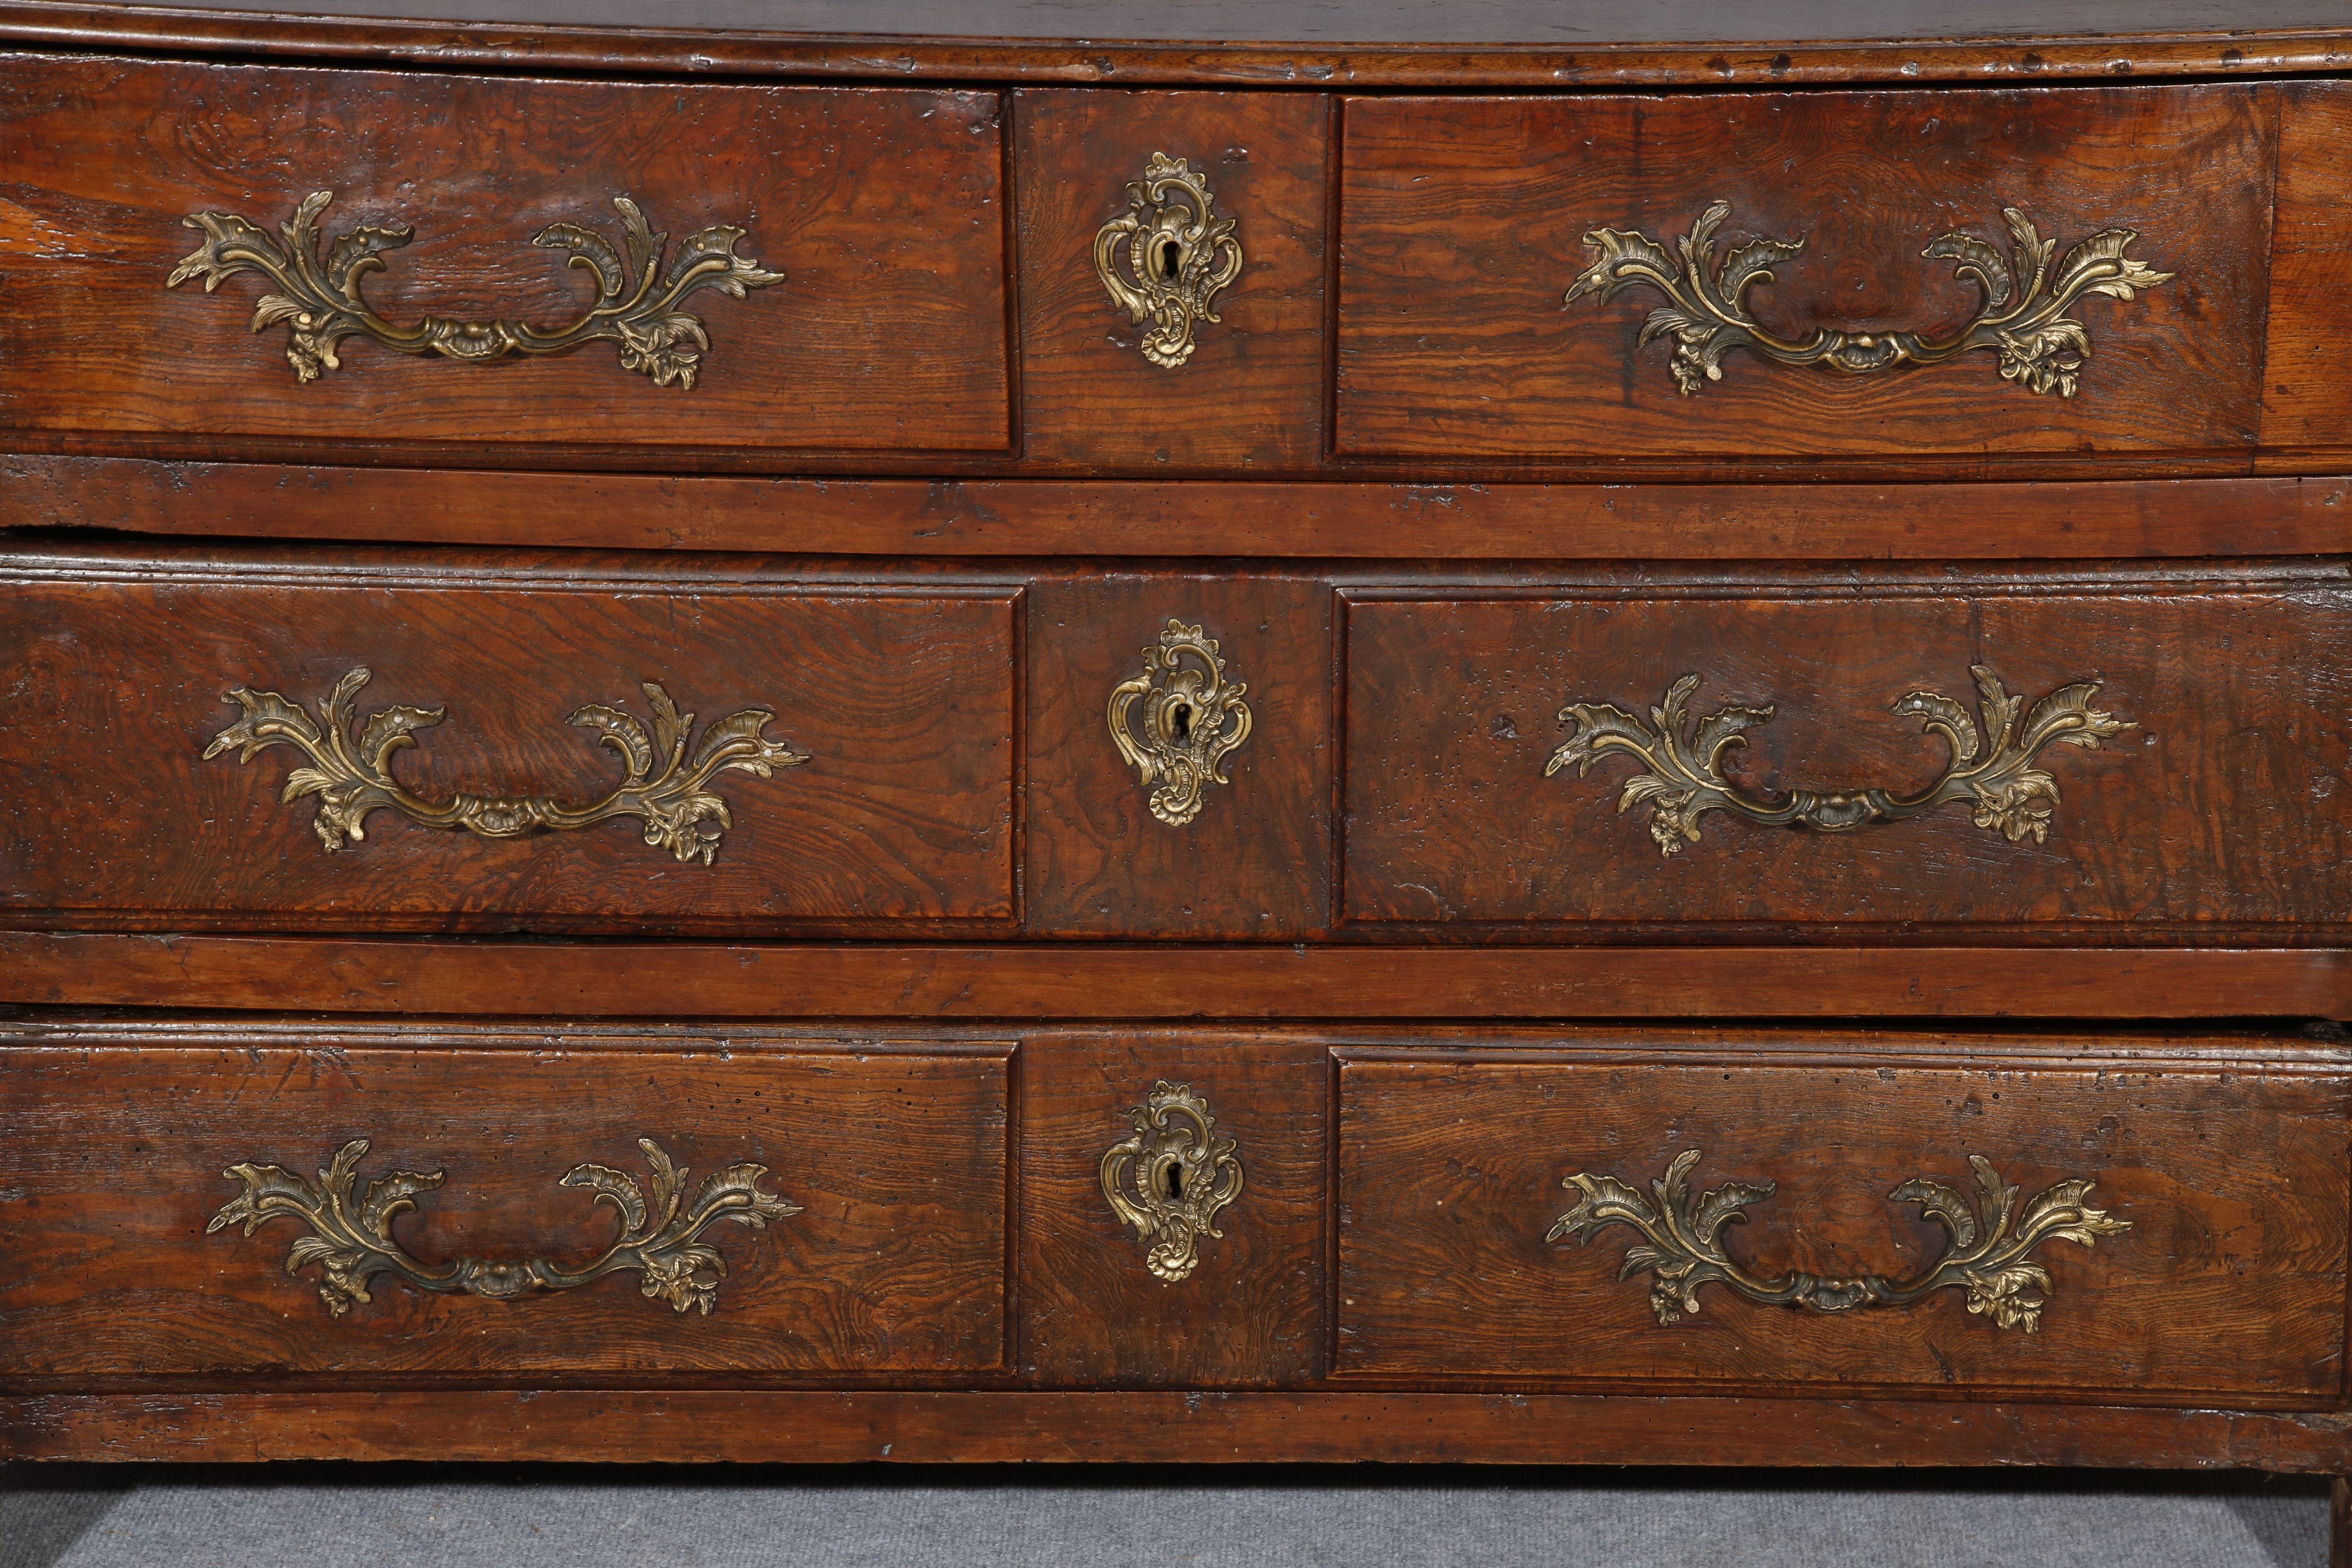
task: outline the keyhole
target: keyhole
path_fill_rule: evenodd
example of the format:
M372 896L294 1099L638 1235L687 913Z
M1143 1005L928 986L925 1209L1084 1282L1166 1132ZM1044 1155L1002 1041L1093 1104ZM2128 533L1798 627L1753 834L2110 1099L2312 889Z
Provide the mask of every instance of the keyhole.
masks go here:
M1172 1200L1180 1200L1183 1197L1181 1168L1174 1163L1165 1167L1165 1183L1167 1189L1167 1196Z
M1159 273L1163 279L1172 281L1179 276L1181 252L1179 243L1170 238L1161 242L1157 250L1157 262Z
M1170 709L1170 727L1171 735L1178 744L1188 743L1192 723L1192 710L1188 704L1177 703Z

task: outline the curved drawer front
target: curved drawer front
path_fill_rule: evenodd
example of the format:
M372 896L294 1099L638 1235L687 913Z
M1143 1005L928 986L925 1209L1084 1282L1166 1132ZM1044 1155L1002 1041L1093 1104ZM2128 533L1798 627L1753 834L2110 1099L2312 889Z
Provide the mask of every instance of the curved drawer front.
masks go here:
M2352 760L2336 710L2352 671L2352 593L2316 584L2269 591L2210 589L1942 593L1925 587L1842 595L1713 589L1656 597L1429 598L1352 603L1348 610L1345 919L1394 925L1522 921L1591 931L1647 924L2081 929L2114 935L2162 929L2221 941L2273 940L2284 928L2341 930L2352 900L2352 824L2340 801Z
M2276 104L2263 89L2176 87L2008 92L1351 100L1347 102L1339 340L1338 450L1362 456L1608 458L2246 452L2257 439Z
M2334 1395L2342 1385L2347 1080L2302 1066L2166 1062L2059 1048L2040 1061L1961 1060L1949 1050L1826 1038L1809 1065L1779 1065L1727 1039L1703 1055L1593 1041L1584 1052L1525 1051L1415 1060L1343 1052L1339 1099L1339 1372L1395 1377L1497 1375L1604 1383L1860 1384L2104 1391L2129 1394Z
M20 308L0 321L0 424L190 451L248 441L478 446L526 442L587 447L1001 450L1010 439L998 96L961 91L580 82L15 57L0 71L0 158L12 171L0 215L0 269Z
M229 566L88 555L17 563L6 575L0 659L18 682L17 718L0 732L0 791L45 806L0 822L0 910L33 925L284 929L907 930L1013 918L1012 791L1016 590L835 588L684 573L631 576L416 561L338 571L247 559Z
M250 1373L415 1373L712 1371L772 1373L995 1369L1003 1360L1008 1047L852 1049L796 1044L751 1029L708 1037L249 1027L89 1033L70 1046L0 1046L0 1111L7 1129L12 1211L0 1287L0 1379Z

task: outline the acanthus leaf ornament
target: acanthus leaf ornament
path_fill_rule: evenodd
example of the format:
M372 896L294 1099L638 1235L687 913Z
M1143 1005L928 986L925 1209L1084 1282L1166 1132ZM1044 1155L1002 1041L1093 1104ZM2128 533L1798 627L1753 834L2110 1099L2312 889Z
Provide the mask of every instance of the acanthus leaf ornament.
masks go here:
M1843 831L1872 823L1901 821L1957 801L1969 805L1974 824L2017 842L2027 837L2044 843L2060 795L2055 777L2032 763L2052 743L2097 750L2104 741L2135 725L2090 706L2098 684L2083 681L2056 689L2020 717L2022 699L2010 694L1989 667L1971 667L1980 695L1982 724L1959 702L1934 691L1913 691L1894 703L1892 713L1920 718L1924 731L1940 736L1952 754L1941 776L1923 790L1902 797L1875 786L1832 791L1797 790L1777 802L1747 795L1723 773L1724 754L1775 715L1775 707L1729 707L1693 717L1686 705L1701 677L1687 674L1675 682L1647 721L1605 702L1571 702L1559 715L1571 735L1549 757L1545 777L1574 763L1580 777L1611 752L1633 757L1647 768L1627 780L1617 805L1620 814L1644 801L1651 803L1651 835L1668 857L1701 838L1700 816L1721 810L1757 825Z
M1171 369L1183 365L1194 351L1197 323L1220 321L1214 300L1237 279L1244 260L1233 217L1218 216L1205 174L1191 171L1188 161L1154 152L1141 178L1125 187L1129 210L1101 226L1094 243L1095 268L1112 302L1125 310L1131 324L1150 323L1141 340L1141 351L1150 363Z
M1973 1198L1936 1181L1915 1176L1889 1192L1889 1202L1916 1204L1948 1232L1943 1254L1919 1273L1899 1281L1874 1274L1839 1279L1801 1272L1768 1277L1752 1274L1728 1257L1720 1238L1724 1225L1745 1221L1745 1208L1775 1194L1775 1182L1733 1183L1702 1193L1693 1192L1686 1177L1702 1152L1687 1148L1651 1184L1654 1202L1616 1176L1578 1173L1561 1181L1580 1200L1549 1228L1548 1243L1573 1236L1587 1242L1611 1225L1624 1225L1643 1239L1628 1249L1617 1278L1651 1274L1650 1304L1662 1326L1700 1310L1699 1287L1717 1282L1754 1301L1833 1312L1861 1308L1909 1306L1941 1289L1962 1289L1968 1312L1990 1317L1998 1327L2036 1331L2053 1287L2048 1269L2027 1258L2042 1241L2063 1238L2090 1248L2097 1237L2128 1231L2132 1223L2084 1205L2094 1182L2075 1177L2058 1182L2020 1206L2018 1187L2005 1184L1983 1156L1969 1157L1977 1187Z
M289 772L279 798L288 804L312 793L320 797L313 826L328 852L364 839L363 819L376 809L391 809L425 826L504 839L538 830L569 831L618 817L640 819L647 846L667 849L679 860L710 864L730 816L724 799L704 787L716 773L733 768L767 779L776 768L803 765L811 757L761 733L775 714L765 709L741 710L717 721L691 746L695 715L680 712L658 683L642 685L653 712L652 733L634 715L593 703L576 710L567 722L597 731L600 742L618 754L626 773L622 784L600 799L576 806L545 795L482 797L461 794L439 805L408 792L389 772L394 753L415 745L415 731L441 723L446 710L394 706L358 720L353 699L372 676L364 666L346 673L327 699L319 720L278 693L237 687L221 700L239 705L244 716L213 739L201 754L206 760L233 748L243 763L274 744L296 747L315 764Z
M334 193L318 190L304 198L277 240L242 216L211 212L194 213L183 221L206 237L168 276L167 289L201 276L207 293L239 270L262 273L281 291L264 295L256 308L253 331L283 321L290 332L286 354L299 381L310 383L324 370L341 369L338 343L357 335L397 353L479 363L515 353L547 356L598 341L616 343L623 368L645 374L657 386L693 387L710 342L700 318L679 308L685 298L708 287L736 298L785 280L734 250L746 231L717 225L688 236L675 258L667 258L668 234L653 231L637 205L625 195L614 198L624 223L621 247L602 233L571 222L551 225L532 238L533 246L569 253L569 265L595 274L598 300L582 317L558 329L515 320L472 321L429 316L408 327L379 317L361 295L365 275L384 268L383 253L409 244L414 231L404 223L362 224L321 247L317 220Z
M1143 649L1144 670L1113 689L1107 709L1108 726L1121 756L1151 791L1148 801L1153 816L1166 826L1181 826L1200 814L1207 784L1231 783L1223 771L1224 759L1245 742L1254 727L1244 681L1228 681L1218 642L1204 636L1202 626L1170 618L1157 643ZM1141 732L1137 734L1129 721L1139 700L1141 705Z
M1801 341L1779 338L1759 323L1745 303L1748 289L1773 279L1772 265L1801 251L1807 241L1754 238L1717 258L1717 232L1732 209L1717 200L1676 243L1680 259L1641 231L1596 227L1582 237L1592 262L1564 294L1563 308L1590 294L1607 300L1634 284L1654 288L1671 302L1648 315L1636 346L1667 336L1675 341L1668 366L1685 396L1722 377L1721 359L1733 347L1786 364L1823 364L1855 374L1883 371L1903 363L1935 365L1976 350L1998 353L2000 374L2034 392L2073 396L2091 349L2088 329L2065 312L2087 294L2126 300L2173 278L2123 254L2138 234L2129 227L2101 230L2075 246L2052 268L2056 240L2042 240L2035 225L2015 207L2002 209L2011 237L2008 255L1980 237L1954 231L1931 240L1921 255L1954 262L1957 276L1975 281L1982 300L1975 317L1952 335L1931 339L1908 331L1855 333L1822 329Z
M445 1172L394 1171L357 1192L357 1165L371 1145L362 1138L344 1143L315 1183L275 1164L238 1163L223 1172L245 1189L210 1218L206 1235L239 1225L247 1237L272 1219L289 1218L310 1228L291 1245L286 1266L289 1276L317 1263L322 1269L320 1298L335 1317L370 1300L369 1282L387 1273L422 1290L509 1300L538 1290L568 1291L620 1270L639 1273L641 1295L667 1302L677 1312L710 1312L728 1269L723 1256L698 1237L722 1218L758 1229L802 1212L800 1206L761 1187L769 1168L749 1162L732 1164L706 1178L688 1202L687 1175L651 1138L636 1141L651 1170L651 1194L630 1174L597 1163L579 1163L558 1180L561 1186L594 1190L594 1204L610 1205L621 1221L621 1233L599 1256L574 1269L541 1257L509 1262L465 1257L440 1267L424 1264L407 1253L392 1234L392 1221L445 1180Z
M1146 1247L1146 1265L1152 1276L1171 1284L1188 1279L1197 1268L1201 1238L1223 1237L1216 1216L1241 1194L1244 1178L1235 1139L1218 1132L1205 1100L1186 1085L1157 1081L1144 1105L1129 1110L1134 1132L1106 1150L1099 1164L1101 1192L1119 1219L1136 1229L1138 1241Z

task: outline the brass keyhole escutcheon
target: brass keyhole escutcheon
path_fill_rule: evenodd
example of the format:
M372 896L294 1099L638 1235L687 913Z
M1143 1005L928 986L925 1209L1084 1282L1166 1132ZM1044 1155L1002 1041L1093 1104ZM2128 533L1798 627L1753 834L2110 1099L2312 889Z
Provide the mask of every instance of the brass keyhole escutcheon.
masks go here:
M1149 323L1139 346L1153 364L1171 369L1184 364L1193 353L1197 323L1221 321L1214 300L1238 276L1244 261L1233 217L1219 216L1204 173L1192 172L1187 161L1154 152L1142 178L1126 185L1127 210L1102 225L1094 240L1096 272L1110 300L1135 325Z
M1153 816L1163 824L1181 827L1200 813L1207 785L1229 784L1223 760L1246 741L1254 726L1244 681L1229 681L1217 641L1205 637L1202 626L1171 617L1156 644L1143 648L1144 672L1115 687L1107 708L1108 725L1121 756L1151 791L1149 803Z
M1145 1103L1128 1111L1133 1132L1105 1151L1098 1174L1104 1196L1120 1220L1133 1226L1146 1249L1146 1266L1153 1276L1171 1285L1191 1277L1199 1264L1202 1237L1222 1237L1216 1216L1240 1194L1244 1180L1234 1138L1218 1132L1205 1100L1186 1085L1157 1081Z

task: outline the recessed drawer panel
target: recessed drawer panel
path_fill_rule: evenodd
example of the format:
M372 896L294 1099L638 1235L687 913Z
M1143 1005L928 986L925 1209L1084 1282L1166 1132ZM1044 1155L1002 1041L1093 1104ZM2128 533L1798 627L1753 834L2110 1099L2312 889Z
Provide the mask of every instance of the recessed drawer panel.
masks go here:
M1348 610L1345 919L1366 923L1540 922L1594 935L1650 926L2070 929L2111 939L2162 931L2215 942L2268 942L2342 928L2352 904L2352 757L2339 713L2352 670L2352 592L2324 578L2230 587L1772 589L1722 587L1635 597L1570 595L1357 602Z
M0 1044L0 1126L10 1218L0 1250L0 1379L30 1380L199 1373L804 1373L995 1369L1003 1361L1008 1047L800 1046L754 1029L694 1038L676 1032L313 1029L264 1025L81 1030Z
M0 318L0 426L101 434L139 449L184 453L247 441L634 448L1003 449L1009 441L1000 98L967 91L572 81L16 56L0 67L0 279L19 306Z
M751 574L468 558L352 557L341 567L263 557L91 555L19 559L0 575L0 660L15 695L0 740L0 795L26 807L0 814L0 911L31 925L307 929L909 930L1013 917L1012 750L1017 590L801 584Z
M2215 86L1989 91L1349 100L1345 110L1336 438L1344 455L1609 458L2246 452L2257 439L2276 100L2264 89Z
M1717 1385L1742 1384L2095 1390L2123 1395L2333 1396L2341 1386L2346 1260L2346 1085L2341 1063L2311 1049L2223 1061L2211 1041L2134 1051L2076 1040L1923 1046L1860 1038L1759 1042L1723 1038L1702 1044L1591 1039L1581 1049L1473 1052L1437 1060L1343 1052L1339 1099L1339 1373L1394 1377L1459 1375Z

